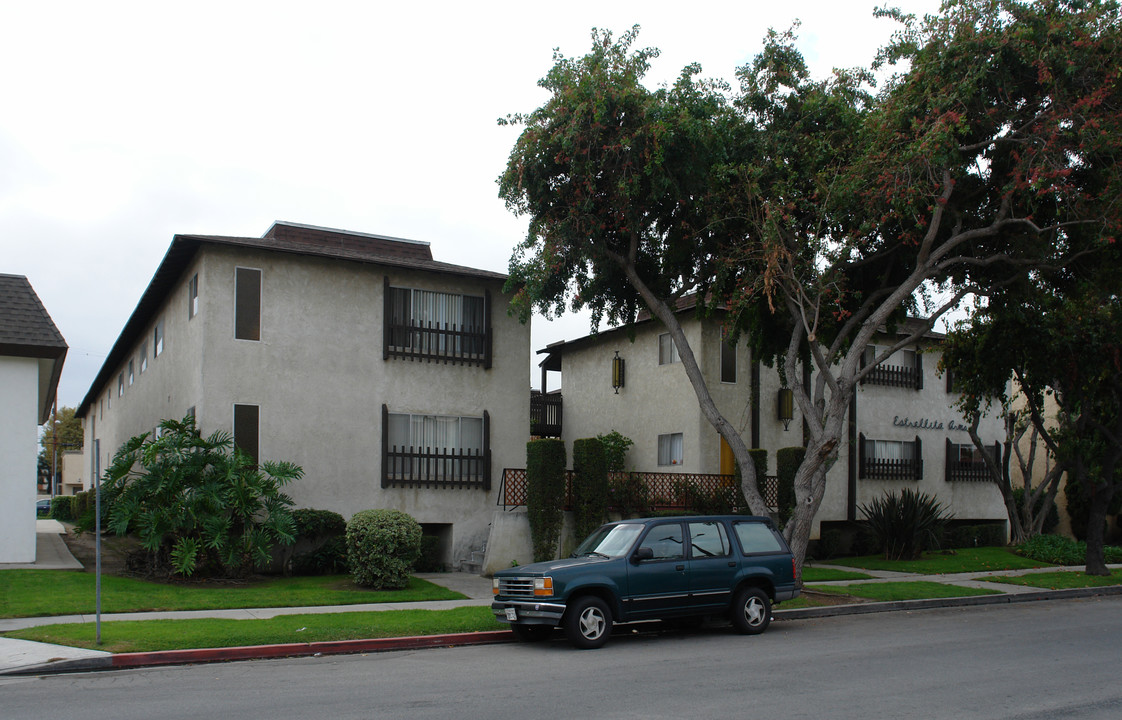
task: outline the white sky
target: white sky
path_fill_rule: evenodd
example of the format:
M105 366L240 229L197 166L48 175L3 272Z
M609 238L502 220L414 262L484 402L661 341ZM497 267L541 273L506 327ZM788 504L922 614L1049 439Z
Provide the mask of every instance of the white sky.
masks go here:
M781 30L800 19L800 46L818 77L837 67L865 66L896 26L873 16L874 0L695 2L435 3L194 1L189 3L0 0L0 272L27 275L70 347L59 389L60 405L78 405L176 233L259 236L279 220L429 241L436 260L505 272L512 248L524 237L525 221L511 215L498 198L496 182L519 130L496 125L499 116L533 110L547 99L536 83L550 68L553 47L572 57L588 51L592 26L621 33L637 22L642 28L637 45L662 49L648 78L652 85L673 80L686 63L701 62L704 75L728 78L757 53L768 26ZM588 333L588 318L572 317L551 323L534 319L532 349ZM938 0L901 0L893 4L917 13L937 11Z

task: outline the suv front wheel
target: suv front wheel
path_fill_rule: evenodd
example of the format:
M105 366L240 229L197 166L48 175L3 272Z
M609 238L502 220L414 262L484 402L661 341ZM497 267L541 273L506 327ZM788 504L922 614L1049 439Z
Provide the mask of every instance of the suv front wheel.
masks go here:
M565 632L568 639L575 647L582 649L594 649L603 646L610 636L612 622L610 609L604 601L594 596L586 596L576 600L567 610L563 622Z
M737 630L744 634L760 634L766 630L771 620L771 602L766 592L756 587L745 587L738 592L732 608L732 621Z

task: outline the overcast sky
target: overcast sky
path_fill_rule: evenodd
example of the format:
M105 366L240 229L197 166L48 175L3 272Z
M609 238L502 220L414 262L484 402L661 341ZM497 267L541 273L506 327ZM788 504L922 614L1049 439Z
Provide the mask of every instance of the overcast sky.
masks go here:
M279 220L428 241L437 260L502 272L526 225L498 200L496 182L519 130L495 123L500 116L533 110L547 99L535 82L550 69L553 47L572 57L588 51L592 26L620 32L640 23L639 45L663 50L648 76L652 85L672 81L686 63L701 62L704 76L728 78L757 53L767 28L785 29L800 19L800 46L818 77L837 67L866 66L896 25L871 15L876 2L863 0L793 0L789 2L610 2L518 3L236 2L71 2L0 0L0 272L27 275L70 347L59 389L60 405L78 405L176 233L259 236ZM534 319L532 348L588 333L587 318L570 318L551 323ZM918 13L937 11L938 0L902 0L893 4Z

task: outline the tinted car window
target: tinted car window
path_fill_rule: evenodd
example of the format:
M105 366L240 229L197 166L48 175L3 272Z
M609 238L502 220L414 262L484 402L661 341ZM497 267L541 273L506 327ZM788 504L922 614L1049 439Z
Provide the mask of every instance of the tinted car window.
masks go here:
M643 540L640 547L649 547L653 550L655 560L680 559L684 557L684 541L682 527L679 523L655 525Z
M731 550L724 524L717 522L692 522L688 525L691 542L691 557L720 557L727 556Z
M762 523L742 522L735 524L735 530L741 545L744 554L767 553L782 552L783 548L775 534L768 526Z

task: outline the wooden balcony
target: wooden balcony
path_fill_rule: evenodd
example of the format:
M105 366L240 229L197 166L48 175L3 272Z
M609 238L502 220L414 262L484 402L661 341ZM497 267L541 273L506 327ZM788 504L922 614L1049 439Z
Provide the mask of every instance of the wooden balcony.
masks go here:
M541 438L561 438L562 426L562 397L560 393L543 393L536 390L531 390L530 405L530 436Z

